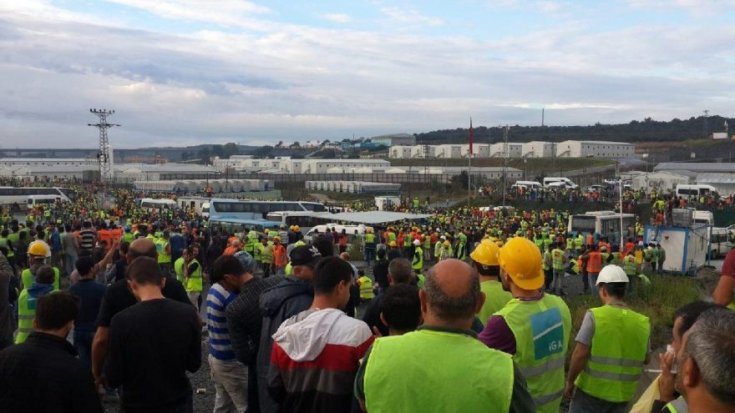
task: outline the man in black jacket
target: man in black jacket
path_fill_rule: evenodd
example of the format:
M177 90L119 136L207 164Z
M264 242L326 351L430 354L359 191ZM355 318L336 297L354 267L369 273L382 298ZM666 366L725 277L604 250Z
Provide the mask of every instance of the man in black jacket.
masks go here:
M107 348L109 340L110 326L113 316L136 303L136 299L128 287L127 280L123 279L114 283L107 289L101 305L97 320L97 328L92 345L92 371L96 384L103 384L104 380L102 372L104 363L107 356ZM157 253L155 245L150 239L138 238L130 244L126 257L129 266L137 257L149 257L157 260ZM168 298L191 305L190 301L182 284L173 277L164 276L163 295Z
M298 246L291 251L290 256L293 272L293 277L288 277L275 286L264 291L260 299L260 306L263 313L263 323L257 357L257 367L258 395L261 413L275 413L278 409L278 405L271 397L268 391L268 374L270 363L273 335L285 320L309 308L313 299L313 290L311 283L314 273L314 268L322 256L318 249L313 246Z
M49 412L92 413L103 412L89 369L77 358L75 348L65 340L73 326L79 310L79 299L67 292L57 292L39 298L34 321L34 330L23 344L10 347L0 352L0 410L11 413L18 412Z

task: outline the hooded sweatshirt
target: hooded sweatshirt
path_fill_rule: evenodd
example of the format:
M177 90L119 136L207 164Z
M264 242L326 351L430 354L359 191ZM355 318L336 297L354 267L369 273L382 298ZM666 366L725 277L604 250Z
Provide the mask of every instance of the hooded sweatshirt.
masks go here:
M270 364L273 339L272 336L285 320L309 308L313 299L313 292L311 284L289 276L278 284L264 291L260 298L260 307L263 314L263 321L258 350L256 371L257 375L258 399L261 413L275 413L278 409L278 405L270 396L268 389L268 372Z
M268 377L268 388L273 398L280 403L279 412L347 412L351 409L353 384L360 361L373 341L373 336L366 323L348 316L339 309L309 309L285 321L273 336L274 341L271 356L271 365Z

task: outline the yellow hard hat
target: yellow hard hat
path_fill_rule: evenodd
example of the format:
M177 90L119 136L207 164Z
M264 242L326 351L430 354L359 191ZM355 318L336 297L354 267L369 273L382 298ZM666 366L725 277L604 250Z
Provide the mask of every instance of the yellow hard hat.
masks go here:
M396 247L397 245L396 241L390 241L389 246L392 247Z
M443 244L443 245L448 247L452 245L451 244L450 241L446 240L445 240Z
M498 253L499 249L498 245L494 242L488 239L483 239L470 255L473 261L484 266L498 266Z
M43 257L47 258L51 256L50 248L46 242L39 240L37 240L30 243L27 250L27 254L39 257Z
M280 243L281 239L280 236L275 236L274 238L273 236L273 241L279 241Z
M500 266L508 275L517 286L525 290L536 290L541 288L544 284L544 275L542 267L542 258L539 248L531 241L523 237L514 237L506 242L504 246L498 250L498 261Z
M294 232L298 232L300 231L300 227L298 225L294 225Z

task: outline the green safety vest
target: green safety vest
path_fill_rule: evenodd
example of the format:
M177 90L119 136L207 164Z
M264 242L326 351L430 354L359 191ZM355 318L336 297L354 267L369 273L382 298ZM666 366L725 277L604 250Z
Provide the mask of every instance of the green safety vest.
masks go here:
M373 283L372 279L366 276L363 276L358 279L359 283L360 297L362 299L370 299L374 298Z
M442 241L440 240L441 241L437 241L434 247L434 256L437 260L440 257L441 253L442 245Z
M570 238L567 238L566 241L566 248L567 250L571 250L574 249L574 239Z
M633 276L636 274L637 270L637 266L635 258L632 254L628 254L624 259L624 270L627 276Z
M551 252L547 250L543 252L542 269L545 271L550 269L552 261Z
M403 244L404 248L409 248L412 244L412 240L410 236L410 234L405 234L404 237Z
M485 295L485 302L477 315L481 323L485 325L490 316L500 310L512 299L512 295L508 292L504 290L501 282L494 280L487 280L480 283L481 290Z
M431 245L431 238L429 235L425 235L424 237L423 248L424 250L429 251L430 251Z
M134 239L134 234L133 234L129 232L125 232L122 238L124 242L131 243Z
M535 245L540 249L538 250L543 250L543 239L539 237L538 237L534 239L534 240Z
M7 238L10 242L12 244L13 248L10 248L10 250L8 254L8 257L14 257L15 255L14 248L17 248L17 247L19 240L19 234L17 233L10 233Z
M378 338L374 343L365 367L364 386L366 408L370 413L401 412L477 412L500 413L509 411L514 379L514 370L511 356L489 348L472 336L430 329L421 329L404 335ZM451 389L446 383L452 383ZM437 371L443 372L438 376Z
M576 249L581 249L584 244L584 239L580 234L578 237L574 239L575 250Z
M174 270L176 277L177 280L182 283L184 282L184 272L183 268L185 262L183 256L177 259L174 263Z
M272 264L273 262L273 249L272 245L268 245L262 246L262 249L259 249L260 255L260 262L266 264Z
M603 268L606 264L607 266L607 261L610 255L610 254L606 252L600 254L601 256L601 260Z
M425 283L425 277L423 274L419 273L417 275L416 273L417 281L417 287L419 288L423 288Z
M0 237L0 247L3 247L7 249L7 258L11 258L14 257L14 253L13 248L11 248L9 241L9 239L7 238Z
M375 242L375 234L371 233L367 233L366 235L365 233L365 243L368 244L374 244Z
M423 250L418 246L417 246L414 251L414 255L412 261L412 268L417 274L423 272Z
M545 238L544 240L543 238L543 243L544 249L548 250L553 241L551 238Z
M15 338L15 344L22 344L33 331L33 321L36 311L37 299L41 297L34 297L30 296L27 289L25 289L19 294L18 301L18 332ZM54 291L58 291L58 287L54 287Z
M286 277L288 277L292 275L293 271L292 265L290 261L286 266L284 270L284 273Z
M537 412L546 413L558 413L565 385L564 363L571 331L571 317L569 309L561 298L547 293L538 301L524 301L514 298L503 308L495 314L502 316L513 333L516 341L516 352L513 358L527 381L529 391L537 407Z
M31 286L35 282L34 275L28 267L22 271L21 275L21 279L23 286L24 290ZM60 271L57 267L53 267L54 273L54 280L53 285L55 290L60 290Z
M197 270L189 274L189 276L186 280L185 288L187 292L202 292L203 288L202 265L194 258L190 263L195 263L199 264Z
M556 270L564 270L564 251L558 248L555 248L555 249L551 251L552 257L552 268Z
M595 324L595 333L592 339L590 356L584 369L575 382L578 388L590 395L609 402L627 402L632 399L635 393L639 379L643 371L644 362L647 353L650 334L650 322L648 318L627 308L607 305L589 310L594 314Z
M156 249L158 254L157 260L159 264L171 264L171 256L166 253L166 247L169 242L162 238L158 238L155 242Z

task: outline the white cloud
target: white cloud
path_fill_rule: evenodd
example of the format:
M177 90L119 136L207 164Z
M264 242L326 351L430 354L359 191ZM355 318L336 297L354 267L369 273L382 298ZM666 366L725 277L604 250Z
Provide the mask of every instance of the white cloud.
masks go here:
M3 146L47 145L55 140L73 146L95 146L96 132L87 127L90 106L117 109L114 121L124 125L110 133L114 147L236 140L243 143L314 138L339 138L401 131L417 132L463 125L471 114L478 124L535 123L541 107L546 107L548 124L608 123L652 116L658 119L688 117L706 107L714 113L729 114L735 94L734 28L642 26L598 33L583 23L571 22L553 30L531 31L526 35L491 39L421 35L406 31L388 32L333 29L274 23L255 17L267 11L239 9L248 22L223 32L219 24L183 36L114 26L85 15L65 13L36 0L30 12L20 14L0 3L0 47L4 51L0 69L0 140ZM200 21L220 19L213 14L200 16ZM169 11L160 8L157 12L181 20ZM396 9L401 18L411 15Z
M418 25L433 26L442 26L446 23L444 20L438 17L428 16L421 13L414 9L408 8L403 8L392 6L384 6L379 10L387 17L394 21L412 26Z
M326 20L336 23L340 23L344 24L349 23L352 21L352 17L350 15L341 13L325 13L327 14L323 14L320 16Z

